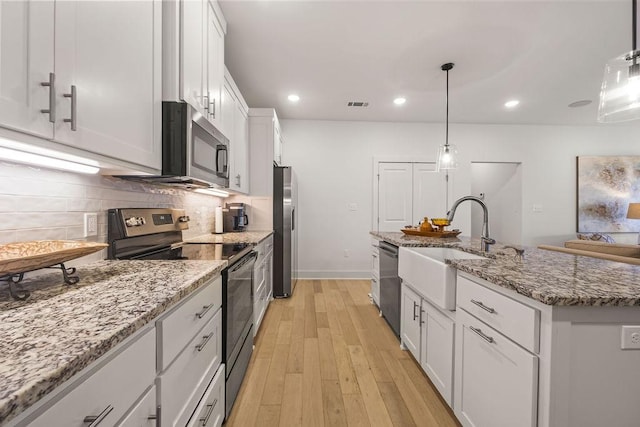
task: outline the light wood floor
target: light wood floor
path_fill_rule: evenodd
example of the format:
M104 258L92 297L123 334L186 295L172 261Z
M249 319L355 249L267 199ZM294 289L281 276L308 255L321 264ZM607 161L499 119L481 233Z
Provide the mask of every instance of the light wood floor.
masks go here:
M371 282L363 280L307 280L298 282L292 298L272 300L255 341L255 348L246 377L226 426L386 426L458 426L457 421L409 353L399 349L399 342L368 297Z

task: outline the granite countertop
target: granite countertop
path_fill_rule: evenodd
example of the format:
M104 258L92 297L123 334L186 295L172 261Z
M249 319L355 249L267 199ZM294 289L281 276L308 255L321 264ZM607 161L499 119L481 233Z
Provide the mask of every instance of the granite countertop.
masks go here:
M448 239L429 238L417 236L406 236L400 232L370 232L374 237L399 246L416 247L455 247L468 252L491 257L483 260L446 260L447 263L460 270L548 305L559 306L640 306L640 266L615 262L596 258L543 250L531 247L525 247L524 259L518 259L512 249L505 249L503 244L492 245L488 253L481 252L479 239L462 238Z
M255 231L233 232L218 234L211 233L202 235L192 238L184 239L188 243L246 243L256 245L268 237L273 234L273 230L267 230L263 231Z
M14 301L10 299L7 286L0 287L0 425L16 416L94 361L219 273L227 265L226 261L99 261L77 268L79 284L68 286L63 283L61 271L23 280L24 287L32 293L27 301Z

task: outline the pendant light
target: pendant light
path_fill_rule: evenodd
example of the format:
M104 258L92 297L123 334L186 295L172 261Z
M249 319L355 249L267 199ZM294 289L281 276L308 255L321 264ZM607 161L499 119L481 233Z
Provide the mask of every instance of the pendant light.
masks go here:
M606 65L600 96L598 115L598 122L612 123L640 119L640 53L637 49L636 31L637 23L637 0L632 0L632 50L609 61Z
M446 171L456 169L458 165L457 150L456 145L450 145L448 140L449 128L449 71L454 67L454 63L446 63L441 66L441 70L446 71L446 117L445 140L445 144L440 146L438 151L437 170L444 170Z

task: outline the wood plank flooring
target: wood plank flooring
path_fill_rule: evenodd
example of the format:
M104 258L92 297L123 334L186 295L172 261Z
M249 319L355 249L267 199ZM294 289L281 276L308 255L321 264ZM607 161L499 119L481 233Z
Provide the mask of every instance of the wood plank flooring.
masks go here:
M242 387L226 425L239 427L258 426L460 426L451 411L409 353L400 349L399 342L383 319L378 316L378 309L369 302L370 281L366 280L299 280L292 298L272 300L255 341L255 349Z

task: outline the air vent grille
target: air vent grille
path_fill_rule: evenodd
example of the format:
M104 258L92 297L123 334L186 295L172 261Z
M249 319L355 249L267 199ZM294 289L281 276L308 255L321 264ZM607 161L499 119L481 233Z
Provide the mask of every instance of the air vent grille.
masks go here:
M368 102L358 101L349 101L347 104L348 107L368 107L369 103Z

